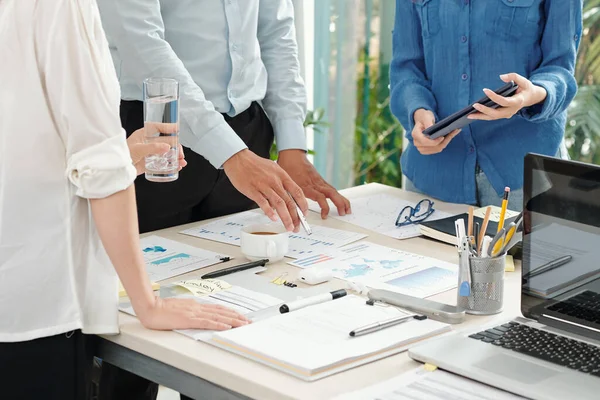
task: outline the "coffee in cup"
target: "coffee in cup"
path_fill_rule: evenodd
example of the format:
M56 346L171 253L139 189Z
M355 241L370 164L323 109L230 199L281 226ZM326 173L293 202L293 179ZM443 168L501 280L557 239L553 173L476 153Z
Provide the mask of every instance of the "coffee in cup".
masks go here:
M269 259L269 263L277 262L284 258L289 249L289 236L287 230L280 224L256 224L243 227L241 231L241 250L245 257L252 261L264 259Z

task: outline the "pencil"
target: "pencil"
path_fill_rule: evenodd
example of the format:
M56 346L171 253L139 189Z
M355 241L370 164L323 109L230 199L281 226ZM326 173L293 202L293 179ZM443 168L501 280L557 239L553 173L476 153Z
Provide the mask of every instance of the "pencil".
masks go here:
M475 209L473 207L469 207L469 222L467 226L467 236L469 236L469 237L473 236L473 214L475 211Z
M478 240L478 251L480 254L481 250L481 247L483 243L483 240L486 234L488 226L491 213L491 207L487 207L485 215L482 226L481 225L480 234Z
M502 202L500 217L498 224L498 228L497 231L500 232L500 230L504 228L504 225L509 196L510 192L510 188L509 187L505 187L504 194Z

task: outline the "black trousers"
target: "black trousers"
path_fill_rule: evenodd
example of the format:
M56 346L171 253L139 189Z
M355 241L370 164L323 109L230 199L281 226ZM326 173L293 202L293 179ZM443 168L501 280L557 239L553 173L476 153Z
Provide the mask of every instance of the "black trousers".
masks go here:
M89 398L90 383L96 339L94 335L85 335L78 331L23 342L9 343L0 343L0 390L4 399L17 400L35 400L39 399L58 400L79 400Z
M223 170L217 170L205 158L187 148L183 148L188 165L180 173L177 181L166 183L148 182L142 174L136 179L135 184L140 232L143 233L256 208L256 204L236 190L230 182ZM153 400L157 398L158 385L136 375L103 362L100 381L99 400ZM269 158L274 136L271 124L260 105L253 103L246 111L233 118L225 116L226 120L231 127L253 152L262 157ZM121 101L121 120L128 136L143 126L143 104L138 101ZM182 399L188 398L182 395Z

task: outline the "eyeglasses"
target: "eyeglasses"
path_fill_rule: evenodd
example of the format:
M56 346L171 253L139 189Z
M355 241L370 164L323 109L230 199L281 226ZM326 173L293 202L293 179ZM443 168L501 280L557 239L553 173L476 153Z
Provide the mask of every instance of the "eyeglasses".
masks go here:
M396 221L395 225L398 227L406 226L424 221L426 219L435 211L433 207L434 203L428 199L423 199L414 207L408 206L404 207L399 214Z

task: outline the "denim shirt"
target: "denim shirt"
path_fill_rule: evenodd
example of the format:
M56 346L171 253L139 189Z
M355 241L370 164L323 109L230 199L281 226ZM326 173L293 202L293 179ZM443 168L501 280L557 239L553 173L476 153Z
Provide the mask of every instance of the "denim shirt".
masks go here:
M445 201L476 204L475 168L478 164L500 196L505 186L518 190L523 184L523 157L530 152L555 156L563 139L567 107L578 90L573 74L582 28L582 0L397 0L393 44L393 58L390 69L391 109L407 131L409 144L401 159L403 172L421 192ZM476 121L467 126L440 154L424 156L412 145L413 113L421 108L433 111L437 121L484 97L483 88L496 89L503 85L499 75L513 72L520 74L546 90L547 98L543 103L523 109L510 119L491 121Z

